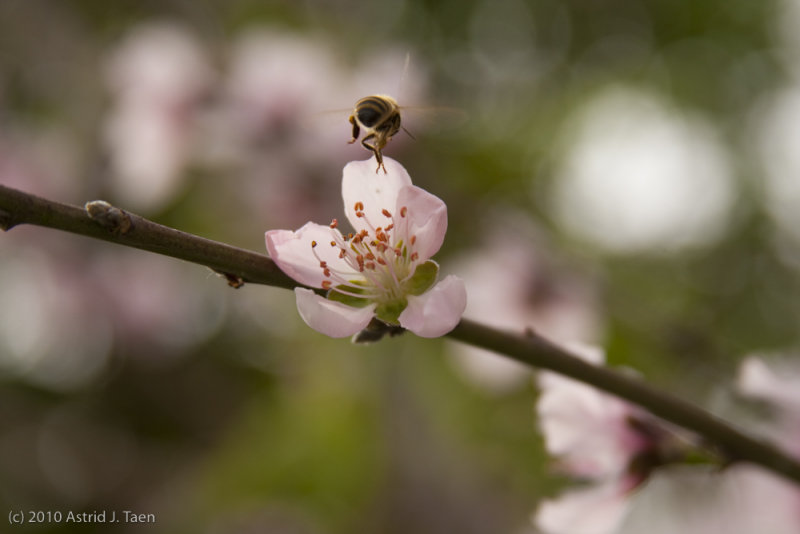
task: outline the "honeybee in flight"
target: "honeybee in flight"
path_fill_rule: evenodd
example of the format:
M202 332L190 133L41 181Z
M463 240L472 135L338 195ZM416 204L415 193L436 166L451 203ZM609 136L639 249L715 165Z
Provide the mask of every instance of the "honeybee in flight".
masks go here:
M387 95L371 95L358 100L348 121L352 124L352 138L348 143L355 143L362 131L364 135L361 139L362 146L374 153L378 164L376 174L382 168L386 174L381 151L396 133L402 128L401 123L400 107L395 99ZM404 128L402 129L413 138L413 136Z

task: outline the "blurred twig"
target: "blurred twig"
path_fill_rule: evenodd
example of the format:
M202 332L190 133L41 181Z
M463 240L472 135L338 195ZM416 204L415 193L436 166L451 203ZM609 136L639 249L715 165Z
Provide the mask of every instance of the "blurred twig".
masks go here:
M694 432L732 461L748 461L800 483L800 463L770 444L747 435L701 408L651 386L639 378L590 364L533 333L515 334L505 332L464 319L448 336L456 340L496 352L533 367L547 369L583 382L636 404L665 420ZM0 228L7 230L21 224L31 224L58 229L157 253L204 265L238 282L263 284L290 289L299 285L282 272L269 257L163 226L100 201L88 202L85 208L54 202L0 185Z

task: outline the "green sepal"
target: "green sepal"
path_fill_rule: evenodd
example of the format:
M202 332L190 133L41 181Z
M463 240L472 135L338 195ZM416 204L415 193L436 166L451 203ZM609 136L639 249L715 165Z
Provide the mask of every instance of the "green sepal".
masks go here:
M407 299L403 298L402 299L381 303L376 307L375 314L377 318L389 324L394 325L399 324L399 316L404 311L408 304Z
M372 303L371 299L358 297L336 291L336 288L341 288L349 293L362 294L367 293L364 289L357 287L339 285L328 291L326 298L332 301L339 302L348 306L359 308L368 306ZM350 281L352 285L358 286L364 283L361 281Z
M433 260L429 260L424 263L417 266L415 272L405 284L405 288L408 294L419 296L424 293L436 283L438 277L439 267L437 263Z

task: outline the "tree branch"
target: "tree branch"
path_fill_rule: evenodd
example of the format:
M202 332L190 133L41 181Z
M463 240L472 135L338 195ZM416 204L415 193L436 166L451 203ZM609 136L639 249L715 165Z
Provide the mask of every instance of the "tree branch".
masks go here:
M745 434L726 422L690 403L652 387L641 379L590 364L535 334L517 335L495 329L464 319L448 336L456 340L496 352L533 367L547 369L583 382L636 404L665 420L692 431L728 456L729 460L751 462L800 483L800 463L771 444ZM203 265L223 274L233 286L249 282L290 289L299 285L286 275L265 255L210 240L163 226L100 201L88 202L85 209L44 199L0 185L0 228L7 230L21 224L30 224L58 229L156 253Z
M760 465L800 483L800 462L768 443L750 436L703 409L671 394L658 390L638 377L618 372L606 367L595 366L573 355L538 335L516 335L485 326L463 318L460 323L448 336L463 342L499 353L533 367L550 370L588 384L638 405L655 415L676 425L692 431L703 438L705 442L722 452L730 462L746 461Z
M246 282L262 284L291 289L299 285L279 269L271 259L265 255L207 239L158 224L100 201L88 202L84 208L48 200L0 185L0 229L7 230L21 224L30 224L62 230L160 254L207 266L213 270Z

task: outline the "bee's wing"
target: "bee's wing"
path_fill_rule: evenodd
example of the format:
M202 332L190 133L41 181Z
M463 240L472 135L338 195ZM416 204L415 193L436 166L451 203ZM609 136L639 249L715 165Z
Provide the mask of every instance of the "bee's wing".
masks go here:
M353 108L352 107L348 108L328 109L323 110L319 110L312 113L313 115L318 116L347 116L353 113Z
M454 107L440 106L400 106L401 119L403 127L412 135L418 133L422 134L428 132L438 132L450 130L461 127L468 119L468 114L462 109Z
M309 121L342 121L347 122L349 117L353 112L353 108L340 108L338 109L329 109L313 111L307 114L305 118Z
M353 112L353 108L342 108L338 109L330 109L310 111L303 116L299 121L299 127L304 132L325 130L326 131L336 131L337 135L346 136L351 132L352 127L349 123L349 117Z

